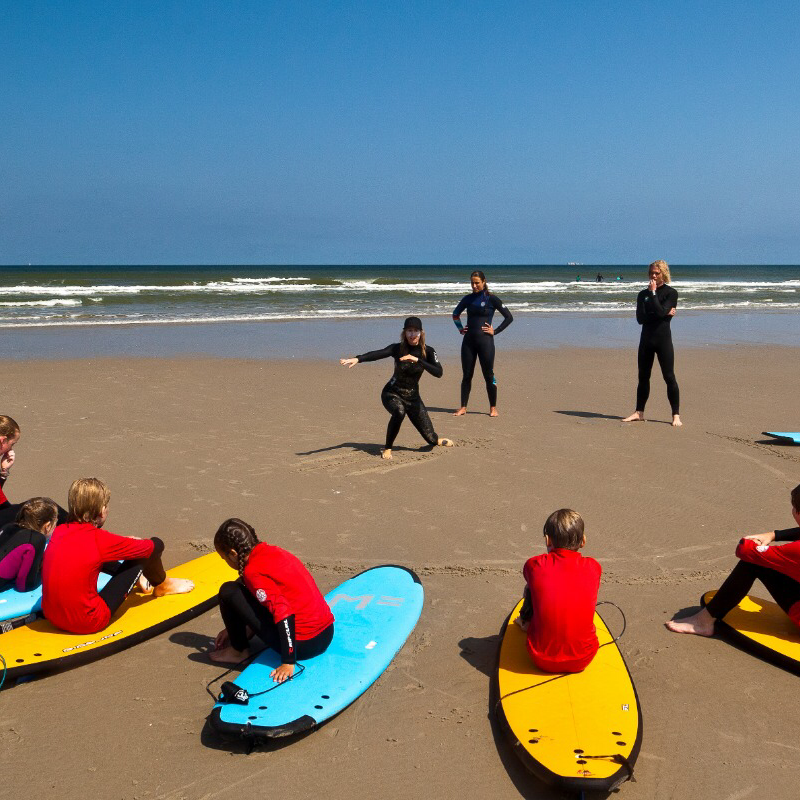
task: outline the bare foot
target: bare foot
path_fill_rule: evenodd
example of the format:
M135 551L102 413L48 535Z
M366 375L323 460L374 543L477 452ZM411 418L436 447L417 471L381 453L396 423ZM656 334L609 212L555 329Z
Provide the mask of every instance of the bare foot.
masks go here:
M454 444L452 440L445 438L439 438L437 444L438 446L447 447L452 447Z
M149 581L142 575L138 579L136 584L136 588L139 593L145 594L149 594L152 592L153 588Z
M644 419L643 412L635 411L634 413L627 417L621 421L625 422L645 421Z
M250 656L250 652L248 648L240 652L231 646L228 646L219 650L213 651L208 654L210 660L217 663L237 664Z
M157 585L154 589L154 596L159 597L175 594L181 594L191 592L194 588L194 584L191 580L174 578L167 577L162 583Z
M387 448L381 451L381 458L387 460L391 460L392 458L392 453L391 449Z
M664 623L667 628L674 632L692 634L709 637L714 635L714 619L707 610L704 608L695 614L687 617L676 620L670 620Z
M527 632L529 628L529 621L523 621L522 616L517 616L513 622L520 627L523 631Z
M674 414L673 417L672 422L672 426L675 427L681 427L682 423L678 414Z
M498 412L496 406L491 406L489 416L492 417L496 417L498 416Z
M465 415L467 411L466 407L462 406L454 412L453 416L460 416Z

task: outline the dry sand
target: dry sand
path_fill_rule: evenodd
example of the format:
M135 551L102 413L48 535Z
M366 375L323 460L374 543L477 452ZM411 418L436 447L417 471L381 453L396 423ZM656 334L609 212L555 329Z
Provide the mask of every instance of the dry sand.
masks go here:
M800 775L800 721L793 705L799 679L723 642L668 633L661 622L717 585L734 563L733 547L741 534L791 525L787 492L800 480L800 448L762 442L761 430L797 425L797 348L685 349L677 359L685 428L671 429L663 382L655 369L647 423L623 425L618 419L634 410L635 353L619 350L563 350L498 353L501 417L489 419L483 387L476 378L469 415L453 419L461 371L450 362L441 381L424 376L421 389L438 433L456 439L456 448L428 451L408 422L402 428L391 464L376 458L387 420L378 395L391 367L387 361L346 370L334 363L192 359L11 362L5 366L3 409L23 425L17 462L5 490L13 501L45 492L64 504L70 480L88 474L104 478L113 490L107 529L120 533L164 537L168 567L206 551L218 523L232 514L252 522L263 537L296 553L309 564L323 592L363 567L386 563L408 564L422 576L427 600L418 626L389 669L361 699L316 732L279 748L252 752L220 742L204 723L212 705L205 684L221 672L201 655L222 625L216 610L116 656L4 690L0 695L0 798L121 798L125 800L298 797L428 798L559 797L527 773L489 719L489 684L501 623L522 590L521 565L543 549L541 526L548 513L565 505L581 511L587 523L587 551L604 565L601 596L625 609L629 626L620 644L638 689L644 716L644 736L635 782L621 787L624 798L795 799Z

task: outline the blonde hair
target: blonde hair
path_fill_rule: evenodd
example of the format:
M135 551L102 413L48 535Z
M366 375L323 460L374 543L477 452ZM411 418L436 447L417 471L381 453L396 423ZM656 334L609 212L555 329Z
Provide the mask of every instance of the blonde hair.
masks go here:
M20 527L44 533L47 528L58 519L58 507L52 499L45 497L34 497L26 501L20 508L15 521Z
M573 550L579 550L584 534L584 522L580 514L574 510L563 508L554 512L549 516L544 525L544 534L549 537L552 547Z
M401 331L400 342L400 352L401 356L409 353L410 349L405 334L405 328ZM420 340L419 345L421 349L421 355L424 360L426 356L425 333L424 330L420 332Z
M658 267L660 270L665 284L669 284L671 281L670 269L668 264L663 260L656 260L650 264L648 270L653 267Z
M68 496L69 522L95 522L104 508L108 506L111 495L110 490L100 479L91 477L78 479L73 482L70 488Z
M8 416L0 415L0 437L11 438L16 437L20 432L19 426L14 419Z

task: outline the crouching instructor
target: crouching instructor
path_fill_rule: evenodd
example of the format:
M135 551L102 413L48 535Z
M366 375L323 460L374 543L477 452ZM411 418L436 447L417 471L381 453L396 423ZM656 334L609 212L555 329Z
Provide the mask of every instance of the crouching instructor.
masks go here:
M394 374L383 388L381 396L382 403L391 416L387 429L385 447L382 452L383 459L391 459L394 440L406 415L429 445L452 446L452 440L437 437L426 408L419 394L418 384L424 371L440 379L444 371L432 346L426 344L421 320L413 315L405 320L399 343L391 344L381 350L371 351L358 356L340 359L340 364L351 368L357 364L392 357L395 361Z

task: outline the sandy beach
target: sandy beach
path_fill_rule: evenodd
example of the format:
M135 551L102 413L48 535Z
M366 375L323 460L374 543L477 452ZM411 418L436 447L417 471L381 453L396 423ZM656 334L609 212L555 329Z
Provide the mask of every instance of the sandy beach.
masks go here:
M6 492L12 501L47 493L64 505L70 480L91 474L103 478L113 491L107 529L127 535L160 535L166 543L167 567L208 551L218 523L232 515L250 521L263 539L289 549L306 562L324 592L363 568L387 562L410 566L422 577L427 599L419 624L388 670L362 698L315 733L273 749L245 750L220 740L204 724L213 703L204 687L222 672L203 656L222 624L216 610L116 656L4 690L0 696L0 797L118 798L122 800L186 800L271 797L382 798L559 798L526 771L496 728L489 707L489 685L501 624L522 591L523 560L543 550L541 527L550 511L569 505L586 519L587 550L604 568L600 599L614 601L627 615L627 630L620 644L641 699L645 732L634 781L621 787L620 798L795 799L800 775L800 720L791 707L799 679L724 642L668 633L661 623L717 585L735 563L734 547L740 535L790 526L789 490L800 481L800 448L764 442L763 429L796 430L798 347L743 347L679 349L675 368L682 392L683 429L671 429L663 381L655 368L646 424L621 424L634 407L636 370L634 349L498 350L499 419L489 419L483 387L476 378L469 415L454 419L461 371L455 358L447 358L443 380L424 377L420 389L439 435L454 438L457 447L430 451L406 421L390 464L377 458L388 418L378 399L390 362L342 368L334 361L117 358L7 362L2 410L21 423L22 437ZM613 608L606 616L613 631L620 626Z

